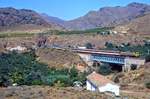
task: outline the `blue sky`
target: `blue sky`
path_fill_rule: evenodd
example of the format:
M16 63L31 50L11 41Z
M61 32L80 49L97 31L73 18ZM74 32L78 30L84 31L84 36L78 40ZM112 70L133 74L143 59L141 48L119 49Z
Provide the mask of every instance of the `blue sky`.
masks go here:
M93 10L97 10L102 7L107 6L124 6L132 2L136 2L150 4L150 0L0 0L0 7L13 7L21 9L23 8L30 9L34 10L41 13L47 13L48 15L58 17L65 20L69 20L85 15L88 11Z

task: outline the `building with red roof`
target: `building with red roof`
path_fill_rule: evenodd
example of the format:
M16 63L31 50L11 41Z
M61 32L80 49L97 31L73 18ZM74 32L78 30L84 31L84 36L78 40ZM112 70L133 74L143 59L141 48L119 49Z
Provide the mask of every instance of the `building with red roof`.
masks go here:
M93 91L106 92L110 92L116 95L117 96L119 96L120 86L116 85L115 83L108 79L106 77L95 72L91 73L91 74L87 76L86 86L87 90Z

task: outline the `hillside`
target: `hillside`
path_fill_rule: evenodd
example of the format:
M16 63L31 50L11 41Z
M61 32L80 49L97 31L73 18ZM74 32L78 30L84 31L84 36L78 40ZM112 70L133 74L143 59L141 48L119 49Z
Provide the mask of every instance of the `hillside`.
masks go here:
M145 14L150 13L150 5L140 3L136 3L134 2L130 4L129 4L126 6L122 7L118 6L114 7L107 7L101 8L97 11L91 11L85 15L76 19L68 21L63 22L65 23L60 23L57 21L55 21L55 22L60 24L67 28L68 29L72 29L76 30L77 28L77 30L93 28L98 27L110 27L115 26L117 25L126 23L134 19L139 16L143 16ZM50 18L49 20L54 20L54 18Z
M31 10L25 9L17 9L9 7L5 8L0 8L0 31L5 31L9 32L16 31L24 31L31 32L37 30L41 31L47 29L55 29L55 26L57 29L57 26L53 24L49 23L42 18L37 12Z
M3 99L93 99L94 96L94 99L106 99L111 98L110 96L103 94L97 93L97 92L95 93L84 90L76 90L73 88L61 88L45 86L21 86L23 87L7 88L0 88L0 94L1 94L0 98Z
M135 19L128 23L128 24L116 27L114 30L120 32L127 30L127 32L132 33L147 34L149 34L150 32L150 27L149 29L150 25L150 14L146 14L148 15L145 15L141 17L139 17Z
M83 60L76 54L68 50L64 50L52 49L44 48L46 49L40 49L36 51L36 55L39 56L39 61L43 62L49 65L49 67L62 68L72 68L70 67L74 65L75 66L79 63L83 64L85 67L82 68L85 69L86 67L85 61L84 63Z

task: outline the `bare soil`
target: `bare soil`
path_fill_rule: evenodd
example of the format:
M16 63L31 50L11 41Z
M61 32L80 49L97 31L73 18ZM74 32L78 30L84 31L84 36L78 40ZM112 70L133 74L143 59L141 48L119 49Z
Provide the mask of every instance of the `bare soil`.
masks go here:
M84 68L85 67L86 69L86 65L85 62L79 57L81 56L79 56L75 53L71 51L67 50L62 50L50 48L41 48L43 49L39 49L36 51L36 55L39 56L39 61L43 62L49 65L49 67L62 68L72 68L70 67L75 66L80 63L81 65L82 63Z
M2 88L0 90L0 99L107 99L111 96L109 96L95 92L91 92L84 90L79 90L71 88L57 88L46 86L21 86L23 87L18 87Z

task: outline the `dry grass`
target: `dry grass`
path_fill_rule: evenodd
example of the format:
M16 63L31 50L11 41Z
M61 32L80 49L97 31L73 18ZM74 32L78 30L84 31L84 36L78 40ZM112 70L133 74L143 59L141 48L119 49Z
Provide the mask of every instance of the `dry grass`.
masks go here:
M92 92L82 89L77 89L70 87L65 88L61 87L60 88L56 87L42 86L22 86L18 87L12 87L4 88L0 88L0 99L115 99L114 96L109 95L111 94L105 94L97 92ZM141 92L124 91L121 91L121 99L125 99L125 96L128 99L149 99L150 95L149 93Z
M84 35L80 34L76 35L75 34L73 35L52 35L48 36L48 40L47 44L54 44L63 46L67 47L69 46L84 45L89 42L96 46L97 48L100 47L100 48L104 47L106 41L107 42L111 42L117 44L126 43L130 42L132 44L142 44L144 39L145 39L145 36L131 35L123 36L125 35L111 35L107 36L95 35ZM20 37L4 38L6 39L2 41L3 38L0 38L1 43L2 42L6 42L6 41L10 44L8 45L14 44L12 45L17 45L23 43L27 43L28 45L28 42L35 43L35 37L33 36L31 37Z
M2 96L1 95L0 99L4 98L2 99L108 99L109 97L109 96L102 94L95 92L97 93L87 91L85 90L79 90L71 88L55 88L47 86L24 86L22 87L18 87L6 88L2 88L0 89L0 93Z
M51 67L62 68L69 68L74 65L77 65L79 63L84 64L85 67L86 65L81 59L78 55L68 50L63 50L51 49L45 48L43 49L38 49L36 52L37 56L39 56L39 61L46 63Z

